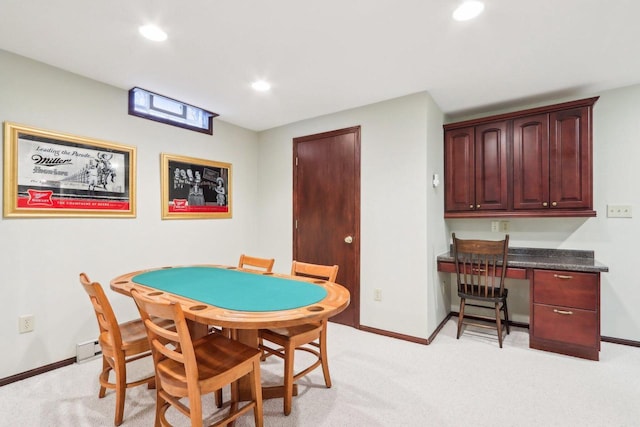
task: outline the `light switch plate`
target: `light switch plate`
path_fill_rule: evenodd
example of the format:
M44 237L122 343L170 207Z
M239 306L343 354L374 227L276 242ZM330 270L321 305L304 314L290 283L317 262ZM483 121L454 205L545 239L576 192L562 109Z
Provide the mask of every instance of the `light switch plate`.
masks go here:
M632 205L607 205L607 217L612 218L632 218Z

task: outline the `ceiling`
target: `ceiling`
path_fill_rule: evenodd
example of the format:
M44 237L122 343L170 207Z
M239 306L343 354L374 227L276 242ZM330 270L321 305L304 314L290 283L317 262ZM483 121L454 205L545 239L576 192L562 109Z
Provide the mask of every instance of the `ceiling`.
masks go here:
M454 22L450 15L460 0L275 0L269 1L247 0L118 0L98 1L76 0L0 0L0 48L127 90L138 86L220 114L219 119L256 131L422 91L429 92L443 112L451 119L483 110L500 109L556 98L598 94L598 91L640 83L640 0L485 0L485 12L474 21ZM137 27L151 22L162 26L170 37L163 43L150 42L138 35ZM254 92L249 85L258 77L270 81L273 89L267 93Z

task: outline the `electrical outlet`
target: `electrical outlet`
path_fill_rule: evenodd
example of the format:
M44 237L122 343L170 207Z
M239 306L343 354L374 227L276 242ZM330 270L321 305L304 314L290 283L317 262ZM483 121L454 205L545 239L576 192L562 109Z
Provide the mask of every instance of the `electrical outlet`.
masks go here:
M34 315L22 315L24 316L19 316L18 321L18 329L19 333L23 333L32 332L34 329L35 318Z
M500 221L500 225L499 228L501 232L503 232L507 233L509 230L509 221Z
M381 301L382 299L382 294L381 289L375 289L374 292L374 300L377 301Z
M612 218L632 218L632 205L607 205L607 217Z
M500 230L500 225L501 221L491 221L491 231L494 232L499 232Z

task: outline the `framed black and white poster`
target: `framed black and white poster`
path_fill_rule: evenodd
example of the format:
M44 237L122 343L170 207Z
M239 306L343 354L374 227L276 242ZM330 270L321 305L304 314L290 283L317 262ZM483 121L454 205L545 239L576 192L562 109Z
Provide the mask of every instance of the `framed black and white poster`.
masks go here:
M232 165L228 163L162 153L161 158L162 212L162 219L199 219L232 218L232 189L231 185L232 171Z

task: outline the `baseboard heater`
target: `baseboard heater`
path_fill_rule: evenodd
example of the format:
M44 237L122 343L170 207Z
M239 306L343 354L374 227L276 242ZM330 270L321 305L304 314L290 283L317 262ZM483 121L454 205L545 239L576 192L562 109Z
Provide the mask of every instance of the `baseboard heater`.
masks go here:
M102 351L99 343L97 340L93 340L82 343L76 344L76 363L88 360L102 354Z

